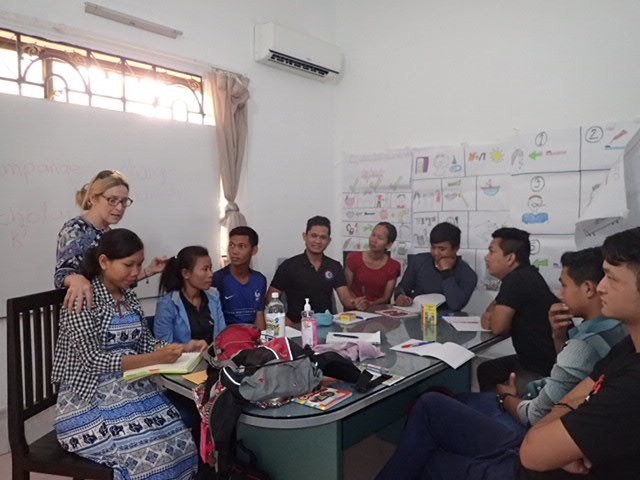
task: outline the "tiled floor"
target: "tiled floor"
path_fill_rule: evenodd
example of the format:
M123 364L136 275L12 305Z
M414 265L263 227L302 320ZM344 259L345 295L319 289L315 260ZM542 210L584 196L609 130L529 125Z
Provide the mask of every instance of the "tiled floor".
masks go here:
M344 480L372 480L388 459L393 452L394 446L374 435L351 447L345 452L344 469L345 473ZM0 479L9 479L11 476L11 457L9 453L0 456ZM68 477L64 477L40 474L31 474L31 480L68 480Z

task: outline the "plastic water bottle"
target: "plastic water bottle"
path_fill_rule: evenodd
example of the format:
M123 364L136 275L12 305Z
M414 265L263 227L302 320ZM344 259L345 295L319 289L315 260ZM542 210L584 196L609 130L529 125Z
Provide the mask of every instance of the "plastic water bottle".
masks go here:
M271 339L279 337L285 337L286 332L285 313L285 309L284 304L280 301L278 292L273 292L271 301L267 305L265 309L266 336Z
M316 346L318 342L317 322L314 316L314 313L309 303L309 299L305 297L305 303L303 311L301 313L301 322L302 344L303 346L308 345L312 347L312 348Z

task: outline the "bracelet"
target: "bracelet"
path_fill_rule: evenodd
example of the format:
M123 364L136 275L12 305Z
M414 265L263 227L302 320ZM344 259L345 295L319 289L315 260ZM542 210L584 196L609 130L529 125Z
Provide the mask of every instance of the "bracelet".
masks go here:
M503 394L498 393L497 395L496 393L496 399L500 410L505 411L505 409L504 402L505 398L510 397L518 398L518 396L510 393L501 393Z
M564 407L568 409L573 412L573 411L577 410L575 408L567 403L563 402L559 402L554 404L554 407Z

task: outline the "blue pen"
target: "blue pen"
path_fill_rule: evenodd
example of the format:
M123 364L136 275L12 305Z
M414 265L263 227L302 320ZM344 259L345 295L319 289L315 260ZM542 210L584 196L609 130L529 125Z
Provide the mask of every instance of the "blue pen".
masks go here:
M410 348L417 347L430 344L436 342L433 340L429 341L418 342L413 344L408 344L403 346L402 348Z

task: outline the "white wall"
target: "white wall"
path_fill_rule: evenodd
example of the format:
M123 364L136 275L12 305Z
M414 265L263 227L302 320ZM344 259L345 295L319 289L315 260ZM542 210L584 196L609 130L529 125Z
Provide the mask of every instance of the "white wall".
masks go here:
M371 152L397 147L491 141L510 136L516 127L524 131L531 129L576 126L588 121L629 120L640 117L640 65L637 61L637 46L640 42L640 3L635 0L617 0L594 2L575 0L506 1L500 0L403 0L392 2L381 0L353 0L336 3L336 40L350 60L338 92L336 119L336 152Z
M99 4L181 30L185 34L176 40L166 38L112 22L84 13L84 0L4 0L0 6L0 26L7 26L2 18L31 22L39 28L47 29L51 24L59 24L55 36L74 42L67 32L80 30L90 41L76 40L76 44L101 49L101 37L130 45L113 52L144 60L136 50L147 49L242 73L250 77L249 136L245 174L239 203L249 222L261 236L260 253L253 265L270 279L275 271L276 258L289 256L303 250L301 235L307 218L316 213L331 215L333 175L332 165L334 152L334 96L337 88L261 65L253 61L253 24L259 22L273 21L308 33L328 41L334 41L335 1L291 0L186 0L179 2L171 0L101 0ZM6 407L6 393L3 386L0 390L0 411ZM0 325L0 341L4 346L4 320ZM6 385L4 369L0 374L0 385ZM0 434L0 451L4 445Z

